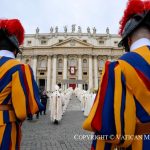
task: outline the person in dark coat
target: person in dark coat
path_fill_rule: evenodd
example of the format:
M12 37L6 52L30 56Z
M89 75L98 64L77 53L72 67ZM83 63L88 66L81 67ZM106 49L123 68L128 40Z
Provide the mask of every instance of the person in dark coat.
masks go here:
M46 114L46 109L47 101L48 97L45 90L44 90L42 94L41 95L41 103L43 104L44 108L44 109L40 111L40 114L41 116L43 111L45 116Z

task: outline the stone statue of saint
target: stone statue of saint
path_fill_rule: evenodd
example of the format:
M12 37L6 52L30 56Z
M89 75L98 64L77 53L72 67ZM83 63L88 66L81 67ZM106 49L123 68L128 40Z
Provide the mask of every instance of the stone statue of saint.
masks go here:
M80 26L78 26L78 33L81 33L82 31Z
M36 30L36 34L40 33L39 32L39 28L37 26Z
M74 34L75 30L75 26L77 25L73 24L72 27L72 31Z
M50 28L50 33L53 33L53 27Z
M94 26L93 30L93 34L96 34L96 28Z
M91 34L90 33L90 28L88 26L87 31L87 33Z
M64 26L64 32L67 33L67 26Z
M58 33L58 26L56 26L55 29L55 33Z
M106 33L109 34L110 32L108 26L106 29Z

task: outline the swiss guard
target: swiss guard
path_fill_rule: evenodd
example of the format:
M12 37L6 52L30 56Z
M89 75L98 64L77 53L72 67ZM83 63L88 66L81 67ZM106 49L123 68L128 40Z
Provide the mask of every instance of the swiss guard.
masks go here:
M122 39L118 46L124 46L127 53L120 57L117 61L113 62L107 61L105 65L101 79L101 83L99 87L98 93L96 97L88 118L84 121L83 126L84 129L95 132L93 139L91 150L111 150L115 149L132 150L150 150L150 0L129 0L126 10L124 11L124 15L120 23L120 32Z
M28 115L32 115L36 113L40 108L41 110L43 106L40 102L37 84L36 84L31 67L29 65L23 64L15 59L17 55L20 51L19 46L23 43L24 39L24 31L23 27L18 19L10 19L12 20L4 19L0 19L0 150L20 150L21 132L21 125Z

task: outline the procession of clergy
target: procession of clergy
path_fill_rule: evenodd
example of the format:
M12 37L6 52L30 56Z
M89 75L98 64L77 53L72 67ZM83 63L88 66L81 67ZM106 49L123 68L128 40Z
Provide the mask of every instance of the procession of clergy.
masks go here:
M82 112L84 113L84 116L88 116L89 113L92 106L93 105L96 94L93 92L91 92L79 89L80 88L76 88L74 91L72 88L68 88L67 90L63 90L59 88L60 87L56 85L55 87L55 91L51 92L47 92L50 101L49 106L51 122L55 123L53 124L58 124L62 119L62 118L65 113L72 96L73 95L80 101L81 105L80 107Z

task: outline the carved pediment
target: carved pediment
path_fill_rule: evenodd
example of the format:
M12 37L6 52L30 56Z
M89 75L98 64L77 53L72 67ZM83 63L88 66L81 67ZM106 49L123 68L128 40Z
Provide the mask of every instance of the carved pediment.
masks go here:
M93 47L93 45L84 41L74 38L69 38L69 39L59 42L51 46L54 47Z

